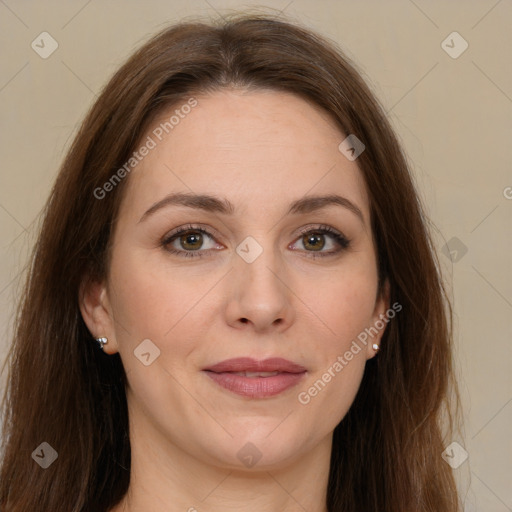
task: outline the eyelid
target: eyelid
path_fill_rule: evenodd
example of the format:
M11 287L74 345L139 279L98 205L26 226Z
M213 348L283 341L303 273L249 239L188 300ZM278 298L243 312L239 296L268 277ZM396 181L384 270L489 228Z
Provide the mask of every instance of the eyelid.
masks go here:
M326 224L312 224L304 226L299 229L299 234L303 235L311 232L320 231L324 231L328 233L326 234L337 235L344 239L348 242L352 241L347 237L340 231Z
M180 226L174 229L169 232L163 237L162 242L169 243L172 238L179 234L185 233L189 231L197 231L216 239L222 237L219 232L210 226L199 224L185 224L187 225Z

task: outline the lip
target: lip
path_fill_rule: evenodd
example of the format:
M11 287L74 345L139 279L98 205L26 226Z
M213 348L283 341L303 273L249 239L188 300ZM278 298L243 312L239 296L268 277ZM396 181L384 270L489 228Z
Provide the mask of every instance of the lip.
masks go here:
M291 373L301 373L306 371L306 368L298 364L286 359L276 357L263 360L258 360L248 357L242 357L225 360L204 369L215 373L248 371L251 372L271 372L275 371Z
M204 369L205 374L220 386L238 395L253 398L262 398L275 396L298 384L304 377L307 371L303 366L282 358L270 358L259 361L252 358L245 357L226 360ZM274 376L258 377L248 377L236 374L233 372L280 372Z

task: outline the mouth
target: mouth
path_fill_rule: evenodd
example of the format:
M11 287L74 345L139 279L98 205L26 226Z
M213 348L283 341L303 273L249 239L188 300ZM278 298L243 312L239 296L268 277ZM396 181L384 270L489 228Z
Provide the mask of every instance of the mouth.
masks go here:
M296 385L303 379L307 372L306 368L298 364L282 358L272 358L261 361L250 358L237 358L220 362L210 367L203 369L204 373L218 385L235 394L251 398L263 398L275 396L287 390Z

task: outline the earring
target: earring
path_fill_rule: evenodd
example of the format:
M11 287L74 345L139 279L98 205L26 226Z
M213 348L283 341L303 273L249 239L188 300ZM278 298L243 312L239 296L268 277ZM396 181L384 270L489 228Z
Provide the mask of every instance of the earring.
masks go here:
M380 348L378 344L374 343L372 346L373 349L377 352L378 352Z
M96 339L99 345L101 350L105 349L104 348L104 345L108 343L108 339L105 337L101 337Z

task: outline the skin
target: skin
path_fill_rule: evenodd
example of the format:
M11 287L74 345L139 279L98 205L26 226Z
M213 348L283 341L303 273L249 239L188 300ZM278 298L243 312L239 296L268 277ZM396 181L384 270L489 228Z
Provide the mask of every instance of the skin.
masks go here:
M287 92L232 89L196 97L198 105L148 154L129 177L113 238L112 260L107 281L85 285L81 306L82 314L93 336L107 336L106 353L119 352L126 370L133 472L127 496L113 511L297 511L324 512L333 430L349 410L359 387L367 360L376 355L371 343L379 343L383 329L305 406L298 401L298 393L309 389L366 328L372 326L389 307L388 294L377 297L377 263L370 225L368 195L357 161L349 161L337 148L345 136L324 111ZM283 357L307 367L302 383L276 396L258 399L239 396L220 387L200 370L223 360L243 356L256 358ZM152 205L173 192L208 194L227 199L236 207L233 214L214 213L178 205L166 206L139 220ZM326 195L335 193L348 199L361 210L364 222L347 208L335 204L311 213L287 214L290 203L307 195ZM168 247L183 251L198 246L205 254L203 258L174 255L161 246L161 240L173 230L190 223L214 233L190 244L178 236ZM320 249L298 230L305 227L318 230L319 223L331 226L351 241L345 250L328 234L320 235ZM248 263L236 253L236 247L249 235L264 249L254 262ZM147 338L160 350L160 356L146 367L133 352ZM236 455L249 441L262 456L253 467L246 467ZM157 119L142 140L173 113L175 106ZM338 251L335 255L314 258L310 255Z

